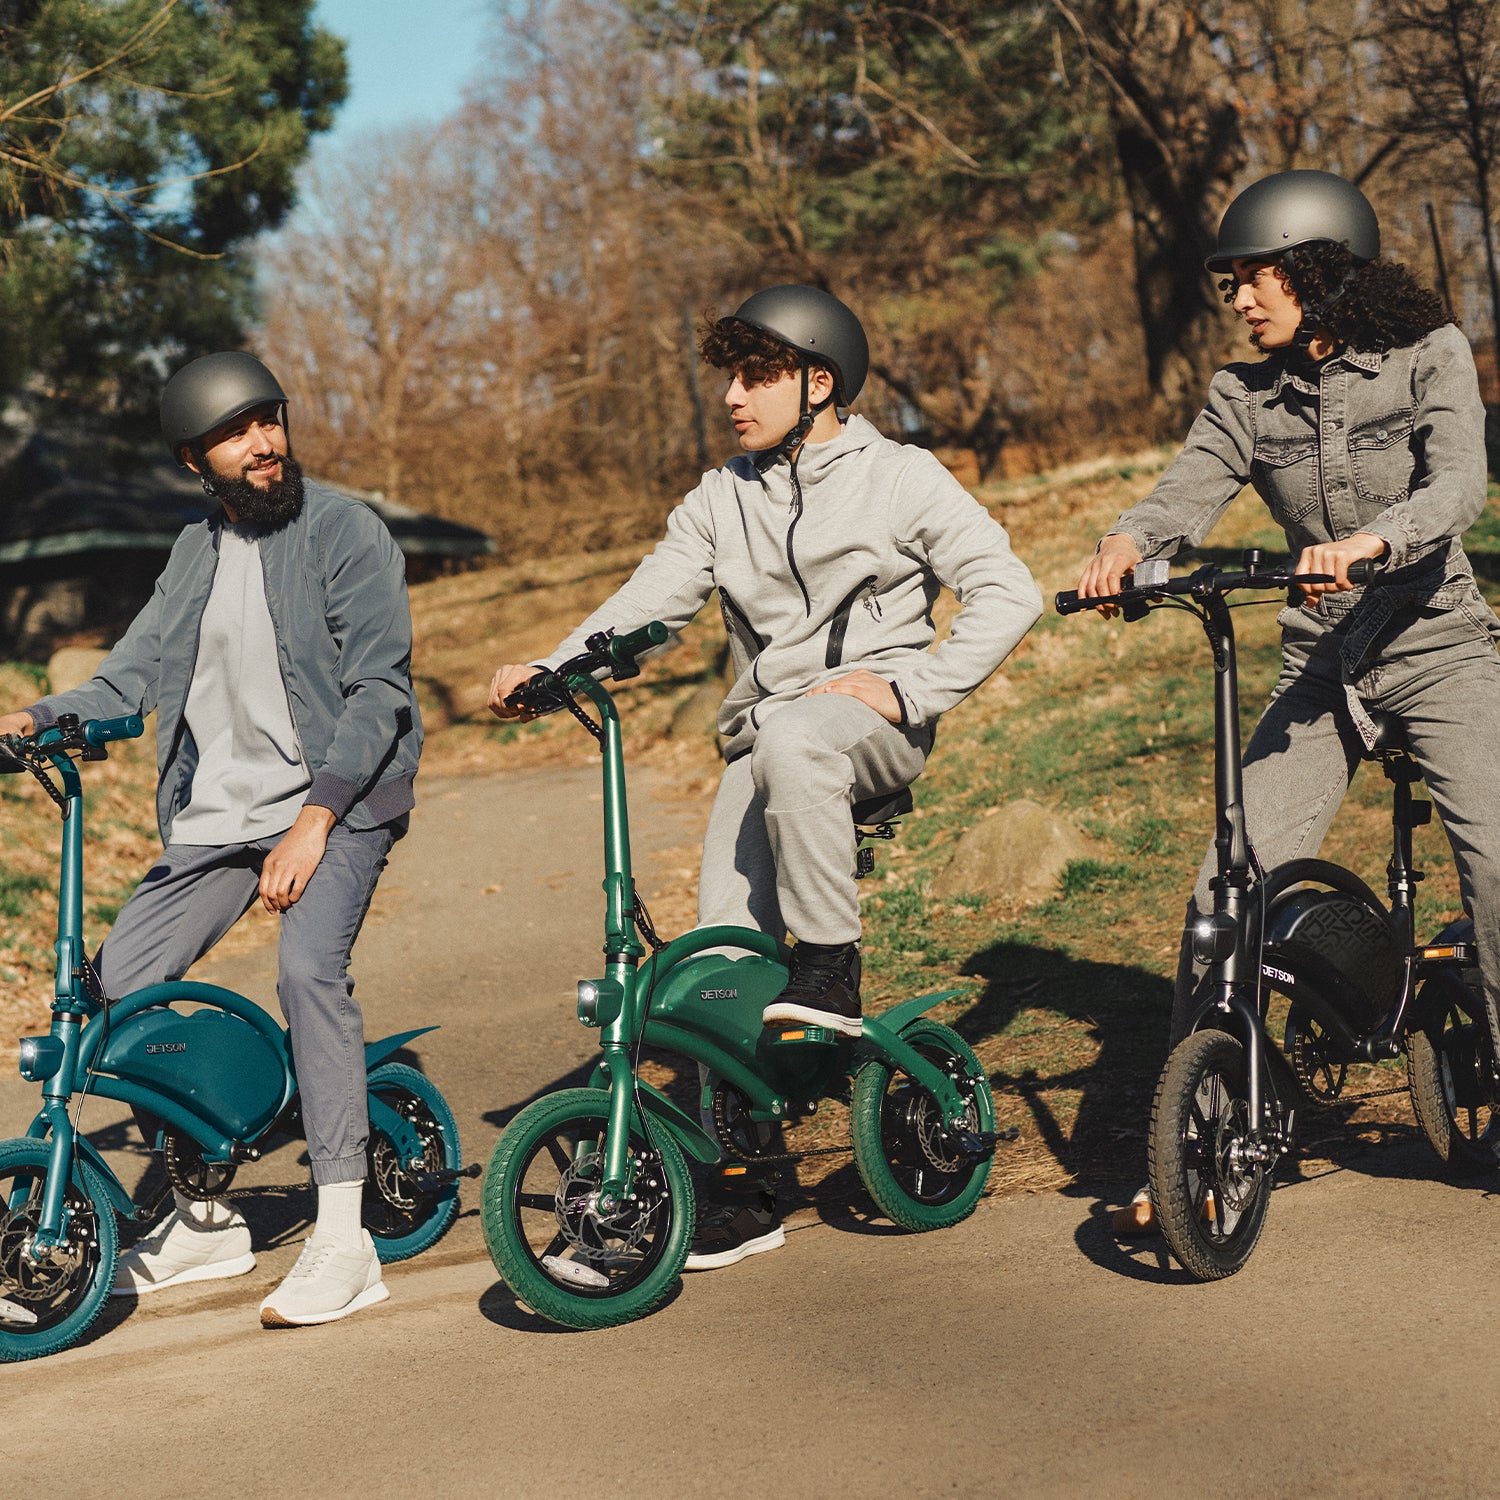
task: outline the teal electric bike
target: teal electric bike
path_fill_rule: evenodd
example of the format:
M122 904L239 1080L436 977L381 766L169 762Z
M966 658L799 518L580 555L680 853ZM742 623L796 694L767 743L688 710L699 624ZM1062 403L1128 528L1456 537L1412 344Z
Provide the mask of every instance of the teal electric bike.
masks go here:
M581 655L528 681L509 701L538 714L566 708L596 737L602 750L605 872L604 975L577 985L577 1018L600 1033L602 1055L588 1087L562 1090L533 1101L509 1123L488 1164L482 1194L483 1227L494 1264L519 1301L553 1322L582 1329L617 1325L650 1313L676 1286L694 1234L696 1200L688 1163L747 1173L788 1157L774 1150L777 1125L812 1112L825 1096L849 1102L854 1161L877 1207L899 1226L922 1231L953 1225L971 1214L986 1184L997 1139L990 1084L976 1055L957 1033L923 1014L958 991L923 994L864 1021L860 1038L801 1023L762 1026L762 1012L787 984L787 952L774 938L753 929L721 926L698 929L663 944L633 884L620 719L604 680L636 676L640 654L666 641L667 627L657 621L629 635L595 634ZM699 1064L701 1117L695 1118L639 1077L642 1043ZM856 804L853 817L865 836L891 837L891 821L912 805L905 793L881 806ZM597 720L576 702L581 695L598 708Z
M41 1087L42 1104L25 1137L0 1142L0 1362L55 1353L73 1343L96 1321L113 1282L118 1248L117 1217L139 1222L153 1218L171 1187L198 1201L224 1196L241 1162L257 1160L275 1141L302 1135L298 1089L287 1032L253 1001L221 987L186 981L163 982L123 997L105 996L83 943L83 797L78 762L105 758L108 742L143 734L139 716L83 722L64 715L55 726L33 736L0 738L0 773L30 772L61 811L62 839L53 1016L49 1034L20 1040L20 1074ZM458 1179L480 1169L462 1169L457 1127L443 1095L421 1072L386 1059L432 1026L384 1038L366 1047L370 1125L364 1219L382 1262L401 1260L426 1249L444 1234L458 1212ZM161 1153L166 1176L155 1198L138 1203L78 1126L82 1106L90 1095L131 1105L150 1145Z

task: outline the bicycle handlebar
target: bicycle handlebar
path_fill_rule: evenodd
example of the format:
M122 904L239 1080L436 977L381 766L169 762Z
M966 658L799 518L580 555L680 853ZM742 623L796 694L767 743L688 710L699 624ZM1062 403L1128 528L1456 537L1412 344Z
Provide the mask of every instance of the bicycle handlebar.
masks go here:
M113 740L140 737L144 732L144 719L139 715L132 714L116 718L88 721L81 726L82 739L89 747L97 748Z
M1138 618L1157 601L1172 596L1190 595L1198 598L1225 594L1242 589L1280 589L1303 583L1331 583L1335 576L1327 574L1296 574L1292 562L1270 566L1254 566L1237 571L1223 570L1212 564L1205 565L1192 573L1141 587L1127 587L1115 595L1081 598L1076 591L1063 591L1055 594L1054 605L1058 615L1069 615L1105 605L1121 605L1128 611L1130 618ZM1350 564L1347 573L1350 582L1358 586L1374 584L1381 570L1377 561L1359 560Z
M28 736L0 736L0 774L11 774L23 770L36 755L57 751L83 750L85 759L103 759L103 746L112 741L140 737L144 732L144 719L139 715L133 714L114 718L90 720L80 724L75 715L63 715L55 725ZM90 751L101 752L91 756Z
M505 698L506 705L540 715L556 711L574 694L573 680L592 676L603 670L608 680L623 680L639 674L638 656L665 643L670 633L667 626L659 621L652 621L636 630L619 637L611 630L588 636L585 652L564 662L554 671L544 671L522 684Z

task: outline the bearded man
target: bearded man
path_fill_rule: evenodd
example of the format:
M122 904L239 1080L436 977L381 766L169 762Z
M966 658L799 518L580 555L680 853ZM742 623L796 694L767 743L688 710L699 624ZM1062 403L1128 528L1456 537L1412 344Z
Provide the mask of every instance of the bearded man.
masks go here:
M88 683L0 718L0 734L33 734L68 713L87 719L157 712L158 818L164 852L121 911L95 962L106 993L113 998L183 975L257 901L280 918L278 995L289 1026L317 1201L317 1222L293 1270L259 1307L264 1327L330 1322L387 1298L378 1259L360 1220L368 1128L362 1019L348 970L352 948L392 845L406 831L423 732L410 677L411 627L402 556L381 520L364 504L304 480L287 438L286 395L268 368L248 354L227 351L198 358L171 377L161 399L162 435L175 460L197 474L215 509L182 532L149 601ZM227 1204L197 1202L177 1194L175 1211L121 1257L114 1292L125 1297L247 1272L256 1264L245 1219ZM148 1146L160 1145L160 1122L143 1117Z

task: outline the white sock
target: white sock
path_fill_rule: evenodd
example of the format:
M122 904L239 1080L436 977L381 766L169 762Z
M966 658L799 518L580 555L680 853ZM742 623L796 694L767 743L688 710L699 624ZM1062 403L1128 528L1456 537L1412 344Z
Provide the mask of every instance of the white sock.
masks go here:
M230 1224L236 1218L236 1212L231 1205L222 1200L205 1201L190 1199L174 1189L173 1194L175 1207L180 1214L202 1228L221 1228Z
M333 1239L345 1248L360 1249L363 1243L361 1217L363 1179L317 1186L317 1214L313 1233Z

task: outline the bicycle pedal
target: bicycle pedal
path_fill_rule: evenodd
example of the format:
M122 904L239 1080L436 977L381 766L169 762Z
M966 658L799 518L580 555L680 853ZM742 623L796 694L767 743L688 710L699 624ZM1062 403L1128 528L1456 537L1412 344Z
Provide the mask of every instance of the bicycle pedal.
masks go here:
M837 1042L842 1034L832 1029L813 1025L798 1025L789 1026L778 1026L768 1029L774 1032L768 1039L773 1045L792 1043L829 1044Z

